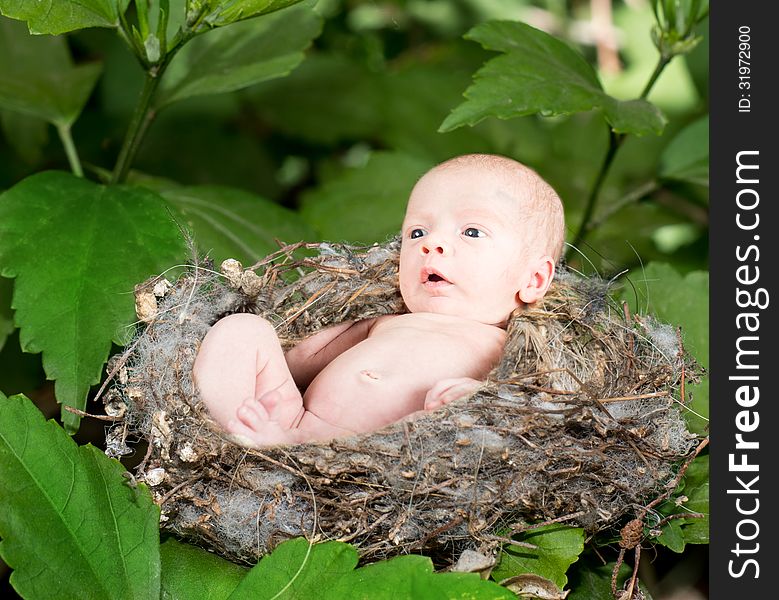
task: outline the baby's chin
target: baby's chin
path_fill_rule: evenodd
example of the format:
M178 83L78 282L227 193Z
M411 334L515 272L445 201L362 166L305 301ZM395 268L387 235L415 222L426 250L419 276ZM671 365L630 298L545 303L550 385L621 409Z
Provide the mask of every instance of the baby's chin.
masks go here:
M444 297L432 297L421 300L417 299L404 300L408 311L414 313L431 313L463 318L490 325L505 327L512 312L507 312L470 305L465 305L459 301Z

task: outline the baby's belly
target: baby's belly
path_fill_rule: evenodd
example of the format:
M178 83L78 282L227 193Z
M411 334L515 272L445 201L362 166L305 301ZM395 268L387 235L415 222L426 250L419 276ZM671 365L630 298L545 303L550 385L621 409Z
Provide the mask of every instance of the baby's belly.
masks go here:
M404 343L395 344L393 339L385 336L380 339L370 338L341 354L325 367L311 383L303 396L306 409L332 424L359 432L375 430L423 408L426 393L439 380L450 377L473 376L462 371L464 361L454 356L463 354L462 349L455 354L451 343L442 345L429 341L410 340Z
M398 420L408 414L423 409L426 391L433 385L425 377L421 378L383 361L375 361L369 364L363 361L339 360L346 357L342 355L327 366L310 384L304 395L304 404L307 409L329 423L357 432L368 432Z

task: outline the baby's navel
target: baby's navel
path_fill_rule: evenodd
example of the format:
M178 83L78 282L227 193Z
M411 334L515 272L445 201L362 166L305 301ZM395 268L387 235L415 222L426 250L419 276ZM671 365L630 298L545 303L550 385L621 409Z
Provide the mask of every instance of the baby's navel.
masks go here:
M380 378L379 374L377 372L369 370L362 370L359 375L361 375L368 379L373 380L379 380Z

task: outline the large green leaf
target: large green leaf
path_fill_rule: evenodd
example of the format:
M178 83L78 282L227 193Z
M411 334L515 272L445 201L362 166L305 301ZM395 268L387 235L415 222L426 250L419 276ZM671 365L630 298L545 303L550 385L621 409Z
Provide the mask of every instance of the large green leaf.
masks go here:
M223 26L237 21L254 17L276 11L297 3L301 2L301 0L217 0L216 7L208 18L208 22L214 26Z
M184 243L163 199L149 190L128 186L106 187L60 172L45 172L31 176L0 195L0 275L16 277L13 302L16 323L21 329L21 343L26 352L43 352L43 364L48 378L56 380L55 391L60 402L83 410L89 386L98 381L112 342L126 343L129 332L127 325L134 321L133 285L186 257ZM79 419L64 410L63 420L68 428L76 428Z
M596 109L601 110L614 131L634 134L661 133L666 121L657 108L645 100L620 101L605 93L594 71L581 55L559 40L524 23L509 21L493 21L478 25L466 34L467 38L479 42L486 48L505 53L486 63L474 76L474 84L465 91L466 102L454 109L441 125L441 131L447 131L466 124L472 125L491 115L503 119L538 113L544 116L564 115Z
M549 579L562 588L568 583L566 573L571 564L576 562L584 547L584 529L552 524L515 537L520 541L526 542L538 546L535 550L512 546L505 547L501 554L499 563L492 573L492 578L498 581L526 573L532 573Z
M130 0L0 0L0 14L16 19L27 21L30 32L36 34L58 34L89 27L114 27L118 25L119 17L126 9Z
M685 348L704 368L708 368L709 360L708 329L709 325L708 296L709 292L709 273L702 271L695 271L682 276L669 264L653 262L646 266L643 271L632 276L634 287L626 287L623 293L623 299L627 301L633 313L654 314L660 321L681 327L683 340ZM702 383L686 387L686 392L692 396L692 401L687 405L692 411L684 411L688 426L694 432L703 433L708 425L709 408L708 403L708 383L705 379Z
M491 582L482 581L477 574L462 574L454 573L434 574L431 559L420 556L407 556L368 565L356 570L358 555L356 549L348 544L333 542L311 545L301 537L281 544L252 569L231 596L231 600L249 599L256 600L273 598L281 600L300 598L317 598L321 600L394 600L398 598L416 598L435 599L468 598L474 600L507 599L516 597L507 590Z
M235 589L246 575L248 569L230 562L214 554L197 547L179 542L174 539L169 539L160 546L160 554L162 569L161 578L162 600L219 600L227 598Z
M90 445L77 446L54 421L46 421L38 409L24 396L16 396L0 401L0 538L0 555L14 570L10 582L22 596L28 598L159 598L160 584L159 539L159 511L145 486L130 487L123 475L124 469L119 462L108 458L98 449Z
M280 247L275 240L290 243L301 241L314 241L316 236L312 228L305 224L298 214L252 193L222 186L192 186L188 187L173 187L160 191L161 195L179 210L192 230L197 248L202 253L208 253L218 265L224 258L232 257L240 260L247 266Z
M322 18L305 4L257 18L214 29L189 41L174 58L164 76L161 84L159 104L165 105L188 97L234 91L270 79L286 75L304 59L303 51L320 32L322 24Z
M680 180L708 186L709 170L709 119L706 115L686 127L676 135L666 148L661 157L660 170L660 176L666 179Z
M319 232L322 238L331 241L348 241L356 243L369 243L385 241L388 237L398 234L401 226L409 193L418 178L432 166L432 162L402 153L378 152L373 154L364 168L351 169L304 196L301 212L304 219Z
M0 107L38 117L57 125L65 127L69 126L76 120L94 87L101 70L100 64L74 66L64 38L53 36L31 36L22 24L0 17Z

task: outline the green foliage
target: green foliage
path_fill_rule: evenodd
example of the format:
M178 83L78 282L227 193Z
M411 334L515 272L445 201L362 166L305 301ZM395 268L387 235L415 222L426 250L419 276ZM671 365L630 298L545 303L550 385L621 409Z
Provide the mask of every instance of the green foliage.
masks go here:
M181 213L187 225L192 230L200 256L207 254L218 264L226 258L235 258L242 261L247 267L278 248L277 240L290 243L302 240L315 240L316 236L312 229L305 224L298 214L249 192L222 186L173 186L160 190L160 194Z
M0 14L16 19L27 21L30 32L36 34L58 34L89 27L114 27L118 25L119 16L126 10L129 0L49 0L32 2L28 0L0 0Z
M248 569L230 562L204 550L169 538L160 547L162 570L161 578L162 600L217 600L229 597L246 575Z
M611 581L615 563L602 564L602 561L588 560L572 573L571 582L572 593L568 596L566 600L614 600L611 590ZM619 571L617 581L617 590L623 589L624 583L632 573L632 569L624 562ZM639 583L639 589L643 592L645 600L653 600L645 585Z
M685 474L683 483L676 492L671 502L665 503L660 510L660 516L681 515L696 513L703 515L703 518L676 518L663 525L657 542L678 553L683 552L687 543L700 544L709 544L709 515L710 511L709 498L709 457L705 455L696 458L691 464Z
M0 351L2 350L8 337L14 329L13 316L13 312L11 308L12 282L8 279L0 277Z
M219 26L229 24L240 20L267 14L297 3L302 0L218 0L212 3L215 7L214 11L207 21L214 26Z
M127 327L134 320L133 285L181 260L185 255L182 237L166 208L164 200L154 193L142 188L101 186L60 172L45 172L31 176L0 195L0 275L15 278L14 304L16 324L21 328L22 347L28 352L43 352L43 363L48 378L56 380L56 396L61 403L84 410L88 387L98 381L112 343L125 344L131 332ZM64 410L62 419L71 430L78 429L78 417ZM41 240L46 240L45 252L39 252Z
M101 72L101 67L98 63L74 66L63 37L29 35L23 25L8 19L0 18L0 107L37 117L58 126L70 127L81 112Z
M415 182L434 163L402 153L386 153L376 152L364 167L350 170L304 197L301 215L309 223L316 228L323 239L330 241L349 241L355 243L371 243L383 241L399 232L408 195Z
M45 120L25 114L0 109L0 129L13 149L25 163L33 165L41 163L44 156L44 147L49 140L48 125Z
M650 263L638 276L631 278L635 287L625 289L623 299L628 302L632 312L653 314L661 321L667 323L682 324L682 337L685 348L704 368L708 368L709 362L708 330L709 326L708 303L709 276L707 272L697 271L681 275L671 265L659 263ZM699 384L686 386L686 393L693 397L687 406L692 410L684 412L688 425L693 432L704 433L707 428L709 411L708 400L708 381Z
M503 119L539 113L545 116L566 115L599 108L615 132L642 134L662 132L666 121L657 108L644 100L620 101L605 93L594 71L581 55L559 40L524 23L504 21L486 23L473 28L466 37L482 44L487 49L505 53L489 61L475 74L475 82L465 93L467 101L455 109L440 126L445 131L467 124L472 125L489 116Z
M661 156L659 175L665 179L694 183L699 185L708 186L709 168L709 119L708 114L687 126L674 137Z
M215 29L193 39L182 48L172 61L162 81L161 92L157 104L162 106L193 96L222 93L237 90L262 81L287 74L303 60L303 51L320 32L322 24L321 18L305 4L261 18L248 20ZM252 4L289 4L289 2L255 2ZM233 7L225 10L232 14L240 8Z
M525 573L532 573L548 579L563 589L568 582L566 574L570 565L576 562L584 547L584 529L560 525L550 525L513 537L517 540L535 545L538 549L531 549L514 546L505 546L500 556L500 561L492 573L492 578L499 581Z
M384 80L374 75L358 62L340 54L312 53L290 76L253 88L250 92L252 102L263 118L279 131L315 144L331 144L346 139L365 139L382 131L380 109L386 90L381 89Z
M615 273L630 267L635 288L624 291L633 312L654 312L660 320L681 325L686 346L703 366L708 366L706 243L708 147L705 107L707 57L703 43L708 1L656 0L653 49L649 36L651 10L615 4L615 24L625 35L619 51L626 70L617 78L595 73L592 48L517 22L485 21L546 10L563 33L580 25L561 3L412 2L375 4L284 0L137 0L0 0L0 12L39 33L75 32L59 37L29 36L21 24L0 17L0 190L0 275L0 316L0 386L8 393L44 385L39 359L19 351L39 352L60 401L83 408L89 386L98 382L111 342L123 343L131 331L133 285L191 256L184 241L190 233L199 254L207 252L218 262L231 255L248 265L283 241L327 239L371 243L397 234L412 182L435 162L466 152L495 152L516 158L539 170L563 196L571 233L587 212L588 197L594 211L583 221L592 250L581 244L597 271ZM16 570L12 582L27 597L113 596L184 598L295 597L370 598L511 597L510 593L473 575L433 574L428 558L408 556L356 569L356 550L342 543L309 546L303 539L285 543L250 570L173 540L157 546L156 512L144 487L130 488L117 465L90 447L78 448L25 401L0 395L0 552ZM537 552L507 548L493 576L536 573L570 589L573 600L610 600L611 565L590 562L579 529L552 526L520 537L539 546ZM708 513L708 465L706 456L696 459L673 497L648 516L647 537L676 551L708 540L708 519L675 519L652 528L669 514ZM37 165L62 165L66 156L74 174L81 175L80 153L89 175L133 185L98 184L61 173L28 174ZM708 382L686 388L694 412L708 416ZM669 60L684 52L701 98L696 98L683 62ZM664 132L665 117L646 98L658 103L670 117L664 137L624 135ZM48 123L55 125L66 153L48 141ZM703 432L708 421L688 413L691 428ZM64 412L65 427L75 431L79 418ZM617 135L608 137L601 115ZM71 477L73 493L61 499ZM631 569L622 566L620 586ZM650 265L637 275L640 260Z
M17 396L0 400L0 507L0 555L14 570L11 580L16 590L26 598L158 598L160 587L158 509L142 485L137 488L122 484L124 467L91 445L77 446L56 423L45 421L38 409L25 397Z
M406 556L367 565L355 570L358 560L357 550L348 544L333 542L310 545L306 540L299 538L281 544L252 569L230 597L238 600L244 598L262 599L269 598L287 599L316 597L322 600L392 600L399 598L447 599L451 598L488 599L511 599L514 595L493 583L482 581L477 574L462 574L452 573L434 574L431 560L421 556Z

